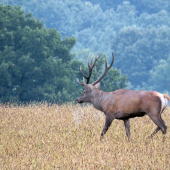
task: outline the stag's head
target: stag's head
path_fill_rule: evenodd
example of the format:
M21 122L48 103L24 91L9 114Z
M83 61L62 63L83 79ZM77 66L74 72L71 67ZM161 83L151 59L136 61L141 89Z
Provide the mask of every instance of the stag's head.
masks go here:
M107 67L107 63L106 56L105 57L105 70L103 74L99 79L98 76L97 76L97 80L95 81L91 84L89 84L90 79L92 72L93 69L96 62L102 55L102 52L97 58L97 55L95 55L95 60L93 64L93 59L91 59L91 64L89 64L89 57L91 56L88 56L88 64L89 72L89 76L84 75L83 71L82 70L80 65L80 70L83 76L83 82L80 82L79 79L77 79L79 84L85 87L85 90L84 90L82 95L78 98L76 100L77 103L90 102L92 102L92 99L96 97L96 92L97 94L98 89L100 86L100 80L105 76L108 71L112 66L114 61L114 56L112 52L112 61L109 67ZM84 78L88 79L87 80L87 81L85 84ZM97 71L96 70L96 75L97 75Z

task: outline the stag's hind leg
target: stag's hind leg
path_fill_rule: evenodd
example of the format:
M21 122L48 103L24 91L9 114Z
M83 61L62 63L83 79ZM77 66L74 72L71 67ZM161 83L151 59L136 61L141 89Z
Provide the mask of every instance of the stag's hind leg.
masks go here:
M151 138L160 130L162 129L159 127L158 126L152 134L151 134L150 138ZM164 125L166 127L164 120L161 118L161 114L162 114L165 108L164 107L162 111L159 115L159 119ZM165 131L165 133L166 133L166 132Z
M160 129L161 131L160 127L157 127L153 133L152 133L150 137L147 138L152 138Z
M158 126L155 131L151 134L151 138L160 130L161 130L163 135L167 134L166 133L167 127L162 119L160 114L148 114L148 115L153 122Z
M130 120L129 119L125 119L124 121L125 131L126 129L126 134L128 138L129 142L130 140Z

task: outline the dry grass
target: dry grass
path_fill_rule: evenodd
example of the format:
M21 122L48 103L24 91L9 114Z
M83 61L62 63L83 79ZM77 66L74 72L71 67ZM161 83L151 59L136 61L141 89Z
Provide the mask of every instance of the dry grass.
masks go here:
M124 126L122 121L114 120L110 128L101 143L99 140L100 136L104 124L105 118L103 114L96 110L91 106L75 106L70 104L60 106L56 105L48 106L45 104L38 106L34 105L22 106L14 106L4 105L0 107L0 169L16 170L21 169L59 169L63 170L68 169L82 169L86 170L101 169L151 169L170 169L170 133L168 129L165 142L162 142L162 135L160 131L153 139L148 141L147 138L156 127L152 121L147 117L131 119L131 142L128 142L125 132ZM162 116L165 121L167 126L169 127L170 123L170 109L167 109Z

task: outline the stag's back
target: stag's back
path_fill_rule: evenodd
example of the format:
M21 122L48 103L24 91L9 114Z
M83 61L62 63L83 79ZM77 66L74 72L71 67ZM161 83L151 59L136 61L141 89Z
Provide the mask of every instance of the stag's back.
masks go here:
M104 102L104 109L106 109L113 113L113 112L120 113L133 113L146 112L150 112L150 110L154 108L159 109L160 113L165 106L167 104L165 100L168 100L164 98L163 94L153 91L137 91L125 89L121 89L110 93L106 100Z

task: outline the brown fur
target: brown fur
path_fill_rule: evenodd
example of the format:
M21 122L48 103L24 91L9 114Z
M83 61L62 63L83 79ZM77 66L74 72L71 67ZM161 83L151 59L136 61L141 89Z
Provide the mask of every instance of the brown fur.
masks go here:
M91 102L95 108L103 112L106 116L106 120L105 125L102 132L101 137L105 134L114 119L116 119L123 120L128 138L129 140L130 138L130 123L129 119L132 118L137 117L141 117L145 115L148 115L153 122L158 126L156 130L152 133L151 137L156 134L160 129L164 135L165 133L166 135L166 130L167 128L164 122L161 117L162 110L160 110L165 108L161 108L162 104L162 94L158 92L154 91L137 91L125 89L121 89L111 92L105 92L98 89L94 86L90 84L88 86L86 83L85 87L87 92L81 96L76 100L78 103L87 102ZM170 101L169 95L165 94L163 96L169 100ZM90 88L90 93L89 91Z

